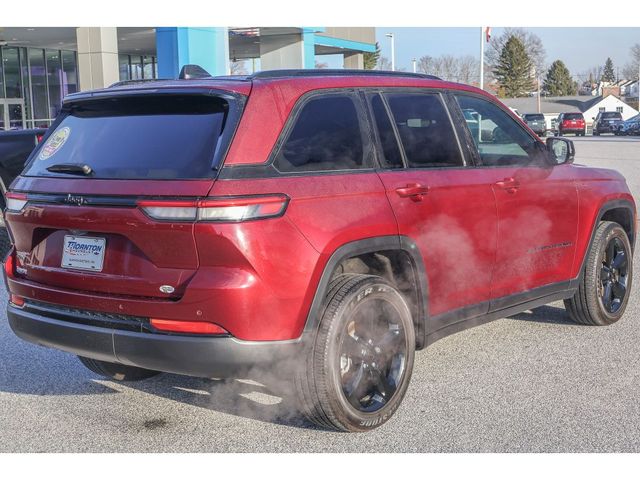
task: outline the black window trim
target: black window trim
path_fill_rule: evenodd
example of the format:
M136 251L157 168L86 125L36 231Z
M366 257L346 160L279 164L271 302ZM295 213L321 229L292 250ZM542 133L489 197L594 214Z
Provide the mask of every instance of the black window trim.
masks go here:
M521 165L517 164L505 166L506 165L485 165L482 161L479 151L473 140L472 134L465 121L461 126L464 130L468 145L472 149L476 162L475 168L505 168L509 167L526 168L540 168L545 169L553 166L548 162L544 162L533 164ZM491 103L510 117L513 118L513 113L504 108L500 103L495 101L491 98L484 95L466 91L456 91L451 92L452 106L457 111L459 116L464 119L462 110L455 97L460 96L466 96L476 98ZM513 120L517 125L529 138L533 139L540 149L541 153L546 150L546 145L533 135L516 120Z
M407 168L406 156L402 145L399 141L399 136L391 116L387 102L379 89L360 89L360 94L363 98L367 113L368 126L375 145L375 154L377 170L382 171L394 171L403 170ZM383 164L381 160L384 156L383 148L373 110L372 101L376 95L381 99L385 113L394 133L394 137L400 156L401 166L391 167Z
M468 147L461 142L460 135L452 114L447 96L447 90L439 88L409 87L402 86L400 87L371 87L358 89L368 98L365 103L369 113L370 123L370 127L374 135L378 138L371 103L371 97L375 94L379 94L382 100L389 120L392 126L397 144L399 148L403 164L402 170L414 170L427 171L463 169L474 166L472 155L467 152ZM386 95L393 94L403 94L401 93L414 94L433 95L438 96L442 106L446 113L456 140L460 157L462 161L462 165L436 167L432 166L428 167L413 167L409 166L405 151L392 113ZM398 171L402 168L383 167L381 163L378 161L381 171ZM378 158L381 154L382 145L376 141L376 148L380 148L376 155Z

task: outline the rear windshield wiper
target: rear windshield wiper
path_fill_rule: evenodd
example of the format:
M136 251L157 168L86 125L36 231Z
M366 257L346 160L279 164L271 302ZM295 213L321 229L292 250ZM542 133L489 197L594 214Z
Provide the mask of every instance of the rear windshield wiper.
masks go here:
M93 169L89 165L83 164L56 164L46 168L47 171L58 173L63 173L88 176L93 174Z

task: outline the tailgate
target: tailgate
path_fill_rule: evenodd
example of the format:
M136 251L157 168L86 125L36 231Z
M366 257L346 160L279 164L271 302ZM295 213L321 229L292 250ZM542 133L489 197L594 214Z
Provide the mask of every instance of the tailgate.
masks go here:
M221 163L241 114L242 100L238 95L209 89L205 92L187 90L162 92L158 89L133 91L109 91L98 96L80 97L67 101L47 137L32 154L24 171L11 187L12 207L7 209L6 219L16 247L16 273L26 280L61 288L122 296L179 298L198 268L198 254L194 237L194 217L188 213L196 208L178 208L185 215L177 217L151 216L139 206L139 202L167 201L183 204L205 197L213 185L217 167Z
M114 196L91 193L58 194L27 193L27 205L19 212L7 211L6 216L16 247L16 272L27 280L61 288L124 296L163 298L179 298L198 267L198 256L193 232L194 222L157 221L148 217L136 204L142 197L136 193L142 189L149 193L151 185L137 187L129 182L111 182L111 189L128 194ZM192 194L205 196L213 181L182 182L190 185ZM171 190L171 181L158 186L157 194ZM97 244L87 253L77 251L88 242ZM154 194L151 198L165 198Z

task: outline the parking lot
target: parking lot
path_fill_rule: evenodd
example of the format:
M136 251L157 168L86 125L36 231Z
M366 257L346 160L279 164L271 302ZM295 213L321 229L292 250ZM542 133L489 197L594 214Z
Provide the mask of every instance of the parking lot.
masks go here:
M74 356L23 342L10 332L4 311L0 315L0 452L245 452L452 452L580 452L584 451L635 452L640 451L640 300L637 281L625 317L611 327L576 326L568 320L561 302L468 330L443 339L417 354L412 381L405 399L397 414L385 425L367 434L342 434L320 430L297 418L282 384L265 385L239 380L205 380L166 374L142 382L122 384L101 379L84 368ZM577 163L613 168L623 172L636 198L640 192L640 139L629 137L575 137ZM4 309L7 297L3 288L1 301Z

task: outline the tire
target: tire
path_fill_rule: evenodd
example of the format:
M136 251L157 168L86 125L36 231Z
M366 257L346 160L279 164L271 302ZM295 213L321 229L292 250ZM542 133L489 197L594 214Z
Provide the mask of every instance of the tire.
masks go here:
M593 136L599 136L599 132L597 130L593 130Z
M121 381L137 381L146 379L157 375L161 372L154 371L132 366L109 362L78 356L79 359L83 365L93 372L104 377L114 380Z
M592 244L587 254L580 282L577 290L573 297L564 301L565 305L570 317L578 324L601 326L609 325L619 320L623 315L627 305L632 286L633 258L629 240L623 228L617 223L605 221L600 223L597 227Z
M4 261L11 248L12 244L6 228L3 223L0 227L0 261Z
M391 418L400 404L408 387L413 367L415 351L415 333L411 312L402 294L386 280L378 276L347 274L337 278L329 286L318 331L312 345L308 346L304 366L296 373L296 389L302 411L309 420L324 428L353 432L370 430L381 425Z

